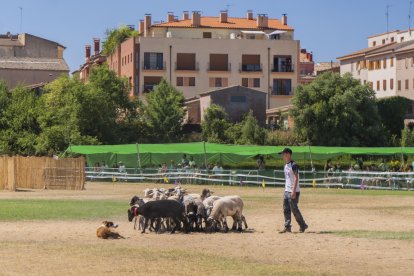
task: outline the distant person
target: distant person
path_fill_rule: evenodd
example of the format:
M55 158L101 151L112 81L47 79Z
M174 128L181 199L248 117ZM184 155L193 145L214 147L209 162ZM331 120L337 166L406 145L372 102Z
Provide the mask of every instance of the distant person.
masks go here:
M196 166L196 162L194 160L193 156L190 156L189 165L190 168L194 169Z
M189 160L187 159L187 155L185 154L184 153L181 161L181 165L184 169L185 168L189 166Z
M223 173L223 169L221 165L219 163L215 165L212 170L215 175L218 175Z
M291 232L291 214L292 212L296 220L300 227L299 231L303 233L308 227L304 220L300 211L298 207L300 192L299 181L299 169L297 164L292 159L292 150L286 147L281 153L282 157L286 164L284 168L285 178L285 187L283 204L284 216L285 220L284 229L279 233Z
M170 160L170 163L169 170L175 170L176 168L174 160Z
M167 165L164 161L164 163L162 163L161 172L162 173L166 173L167 171Z
M118 172L121 173L126 173L126 169L124 164L121 162L119 162Z
M257 161L257 164L258 170L265 170L265 161L263 156L262 155L260 156L259 157Z

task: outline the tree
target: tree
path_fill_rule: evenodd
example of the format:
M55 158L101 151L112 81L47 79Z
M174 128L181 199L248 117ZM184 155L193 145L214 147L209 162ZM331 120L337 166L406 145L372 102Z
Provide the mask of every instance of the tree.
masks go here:
M231 143L245 145L263 145L265 142L265 138L266 134L265 129L260 126L257 120L253 115L253 111L249 111L251 112L247 113L242 122L234 124L225 131L226 140Z
M294 132L301 139L305 140L312 145L337 146L376 146L383 145L385 141L383 134L384 130L381 123L381 119L378 113L374 91L366 85L362 85L349 74L343 76L333 73L327 73L317 77L315 81L308 85L298 87L292 100L294 107L291 112L295 122Z
M84 145L87 144L97 144L98 141L96 137L88 135L81 128L80 124L83 119L83 105L88 102L86 98L88 95L86 86L80 81L67 76L63 76L48 84L45 88L45 92L42 97L42 111L38 118L41 129L41 132L37 139L36 153L41 154L54 154L65 151L70 144Z
M413 130L406 126L403 130L402 132L401 145L403 147L413 147L414 145L414 132Z
M393 135L397 135L397 138L401 137L401 134L404 127L404 117L407 113L408 110L411 106L411 101L405 97L395 96L397 97L392 97L380 99L377 100L379 114L381 118L382 123L389 133L390 137Z
M162 142L176 142L181 139L183 122L185 113L184 104L184 98L183 94L166 81L163 79L147 96L147 105L145 108L145 113L148 124L150 136L153 138L153 141Z
M1 118L2 129L0 131L0 152L10 154L34 155L36 152L36 139L40 132L40 126L38 120L38 115L41 110L40 107L40 101L33 91L20 87L15 88L11 94L4 90L4 84L0 87L1 92L0 101L2 105Z
M222 143L227 143L227 138L225 132L231 125L227 118L229 118L225 111L221 106L213 104L208 108L204 112L204 117L202 123L202 129L204 141L205 140L209 142Z
M116 29L108 29L106 32L106 38L103 42L103 54L108 56L109 55L115 52L116 48L123 42L128 39L128 38L137 36L139 33L131 28L127 26L123 25Z

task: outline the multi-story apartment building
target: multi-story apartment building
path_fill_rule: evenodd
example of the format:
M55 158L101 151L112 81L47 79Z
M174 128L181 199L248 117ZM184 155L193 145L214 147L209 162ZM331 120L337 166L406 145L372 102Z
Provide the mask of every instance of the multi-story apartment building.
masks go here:
M79 79L86 83L87 82L88 82L91 69L95 66L103 65L106 61L106 56L101 53L100 48L100 40L99 38L95 38L93 39L94 43L94 51L92 55L91 52L91 45L87 44L86 46L85 44L85 63L77 70L71 74L76 75L80 78Z
M414 101L414 34L410 31L393 31L388 33L372 36L368 38L368 47L339 58L341 74L351 73L353 77L360 80L363 84L368 83L375 92L378 98L394 96L402 96Z
M4 80L11 90L18 85L29 86L43 84L54 80L63 74L68 74L69 68L64 59L63 54L65 47L58 43L39 37L25 33L17 35L8 34L0 35L0 80Z
M200 12L194 11L191 16L189 12L184 12L180 20L172 13L168 13L166 22L152 23L151 15L147 14L144 19L139 23L140 35L123 42L113 54L107 57L107 61L110 67L120 75L128 78L132 88L131 96L143 97L149 92L164 78L183 92L186 98L194 98L204 92L238 85L256 89L267 93L267 108L272 108L289 105L294 89L298 85L299 73L297 69L299 62L300 42L294 39L294 29L287 24L287 16L283 15L281 19L272 19L264 14L259 14L255 17L250 10L244 18L230 17L226 11L222 11L217 17L201 16Z

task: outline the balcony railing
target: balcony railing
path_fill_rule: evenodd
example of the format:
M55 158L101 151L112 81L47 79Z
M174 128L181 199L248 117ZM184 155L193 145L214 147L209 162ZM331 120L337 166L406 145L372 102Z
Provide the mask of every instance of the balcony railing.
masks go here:
M145 70L157 70L161 71L166 69L166 62L164 62L161 64L154 65L143 62L142 65L142 69Z
M231 63L228 63L226 68L216 66L212 66L209 62L208 64L208 68L207 71L217 71L226 72L231 71Z
M293 96L294 94L294 89L293 85L290 89L286 89L283 91L276 91L274 88L274 86L271 86L271 95L274 96Z
M263 70L262 64L241 64L240 68L240 72L262 72Z
M178 71L199 71L199 66L198 62L196 62L191 66L181 66L177 64L177 61L175 64L175 70Z
M273 65L272 68L272 72L294 72L294 64L289 64L285 65Z
M143 87L143 92L146 93L151 92L153 89L154 91L154 89L157 84L144 84Z

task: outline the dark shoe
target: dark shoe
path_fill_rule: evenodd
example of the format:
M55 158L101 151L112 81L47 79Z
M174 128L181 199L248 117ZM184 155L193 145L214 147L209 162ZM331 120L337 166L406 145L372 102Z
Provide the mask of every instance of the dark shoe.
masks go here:
M282 230L278 232L281 234L290 232L289 233L291 232L291 228L285 228Z
M307 228L308 230L308 225L305 224L302 228L301 226L299 231L302 233L304 233Z

